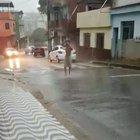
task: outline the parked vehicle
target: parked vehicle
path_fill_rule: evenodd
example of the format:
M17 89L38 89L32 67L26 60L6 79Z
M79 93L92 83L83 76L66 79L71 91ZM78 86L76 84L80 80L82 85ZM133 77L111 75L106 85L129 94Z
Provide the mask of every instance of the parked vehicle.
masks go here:
M14 48L6 48L4 54L5 57L17 57L19 55L18 51Z
M42 56L40 57L45 57L45 52L44 48L39 47L35 47L37 48L34 48L33 56L35 57Z
M63 60L64 60L65 56L65 51L63 46L59 45L55 46L53 50L49 53L49 59L51 63L53 60L58 62L58 63Z
M24 50L26 55L30 55L33 54L35 46L27 46Z
M65 49L62 45L58 45L55 47L54 48L49 54L49 61L52 62L53 60L58 62L59 64L59 62L64 60L65 58ZM73 49L71 53L71 57L72 61L76 61L76 51Z

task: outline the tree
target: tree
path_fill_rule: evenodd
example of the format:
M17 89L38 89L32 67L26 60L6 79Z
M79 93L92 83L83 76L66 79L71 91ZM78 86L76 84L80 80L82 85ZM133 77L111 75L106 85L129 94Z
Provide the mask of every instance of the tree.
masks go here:
M42 28L39 28L37 29L32 33L31 38L35 44L38 43L42 43L42 44L47 41L46 30Z
M47 14L47 10L46 6L47 6L46 0L39 0L39 2L38 2L40 6L38 9L42 14Z

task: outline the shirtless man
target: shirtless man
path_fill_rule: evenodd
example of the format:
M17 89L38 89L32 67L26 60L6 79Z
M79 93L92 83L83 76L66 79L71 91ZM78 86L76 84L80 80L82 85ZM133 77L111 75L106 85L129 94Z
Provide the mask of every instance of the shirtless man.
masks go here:
M72 49L70 45L70 41L68 41L70 40L66 41L65 47L66 55L65 53L64 67L65 75L67 75L67 66L69 69L69 74L70 76L71 68L71 53Z

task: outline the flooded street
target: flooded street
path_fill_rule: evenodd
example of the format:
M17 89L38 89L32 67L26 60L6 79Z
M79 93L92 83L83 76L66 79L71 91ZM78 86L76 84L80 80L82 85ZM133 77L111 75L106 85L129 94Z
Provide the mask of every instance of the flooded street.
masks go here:
M59 120L68 127L73 134L81 140L95 139L98 140L102 139L107 140L111 140L115 139L120 140L133 140L131 139L140 140L140 135L139 133L140 129L140 98L139 91L140 71L118 68L108 68L103 66L97 67L97 65L91 67L81 66L77 63L73 64L73 69L71 75L67 77L64 74L63 68L63 64L49 63L47 59L42 58L24 57L19 58L6 60L2 63L1 61L1 67L6 70L14 72L18 83L19 84L24 87L25 90L29 90L35 97L48 107ZM59 110L60 118L59 116L55 110ZM68 119L71 122L64 122Z

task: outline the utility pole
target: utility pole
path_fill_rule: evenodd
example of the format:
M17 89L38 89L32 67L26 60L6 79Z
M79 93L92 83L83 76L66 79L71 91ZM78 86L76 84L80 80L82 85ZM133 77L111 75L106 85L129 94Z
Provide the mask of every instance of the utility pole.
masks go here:
M31 45L30 44L30 40L28 35L27 37L27 46Z
M48 29L48 50L49 52L53 49L52 48L50 40L50 11L51 5L50 4L50 0L46 0L46 5L47 11L47 15Z

